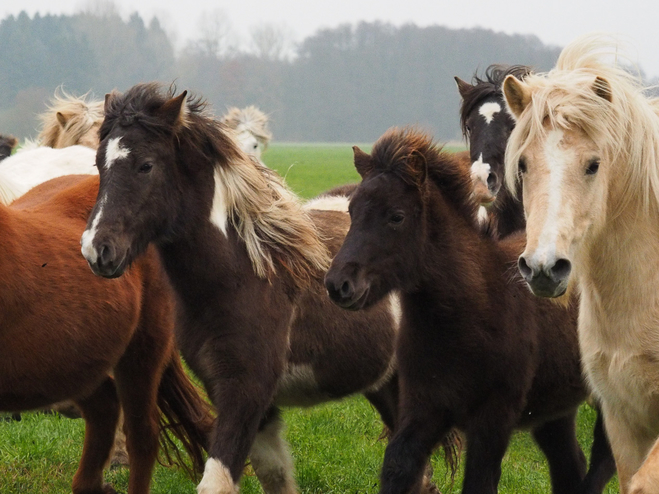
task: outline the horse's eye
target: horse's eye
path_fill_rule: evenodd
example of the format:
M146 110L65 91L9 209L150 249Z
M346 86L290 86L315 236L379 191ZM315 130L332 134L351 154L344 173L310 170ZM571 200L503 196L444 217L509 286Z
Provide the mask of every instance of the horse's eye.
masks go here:
M518 164L518 169L520 173L526 173L527 169L526 161L523 157L519 159Z
M597 158L593 158L588 162L588 166L586 170L586 175L595 175L598 171L600 163L600 160Z
M254 144L253 147L253 149L257 149L258 148L258 144Z
M150 162L145 162L139 167L138 172L140 173L144 173L144 174L148 173L152 170L153 166L154 165Z
M471 133L471 129L469 125L466 125L465 127L466 131L468 134Z
M395 227L399 226L403 223L405 219L405 215L401 212L394 212L390 217L388 221L390 225Z

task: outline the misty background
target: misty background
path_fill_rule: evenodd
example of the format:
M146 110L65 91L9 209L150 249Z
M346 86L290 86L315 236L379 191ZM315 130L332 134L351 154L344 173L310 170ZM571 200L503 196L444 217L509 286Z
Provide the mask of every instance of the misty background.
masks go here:
M206 12L200 17L196 38L181 43L163 27L157 17L145 21L137 12L123 18L112 2L93 2L71 15L9 15L0 21L0 133L10 133L21 138L35 136L38 125L36 118L59 86L72 95L89 94L99 100L112 89L125 90L137 83L156 80L168 85L174 81L179 90L188 89L208 100L215 115L221 116L229 106L256 105L270 115L272 132L276 141L349 142L372 142L392 125L419 124L443 141L461 139L458 123L459 98L453 76L469 80L477 69L481 74L490 63L525 64L544 71L553 67L561 48L545 45L533 35L510 35L479 28L453 29L436 25L421 27L411 24L399 26L380 22L363 22L322 29L296 43L284 25L263 23L251 29L248 39L235 37L229 18L220 10Z

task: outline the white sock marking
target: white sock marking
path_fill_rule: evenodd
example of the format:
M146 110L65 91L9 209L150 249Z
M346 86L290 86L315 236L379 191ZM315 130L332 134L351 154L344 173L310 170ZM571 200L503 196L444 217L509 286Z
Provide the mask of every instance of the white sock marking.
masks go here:
M206 462L203 478L197 487L197 494L238 494L238 488L234 483L231 475L228 469L220 460L210 457Z

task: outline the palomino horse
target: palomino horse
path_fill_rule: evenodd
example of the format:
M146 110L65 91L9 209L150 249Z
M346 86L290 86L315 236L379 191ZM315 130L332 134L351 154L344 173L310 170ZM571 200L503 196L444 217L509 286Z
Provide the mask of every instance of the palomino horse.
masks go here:
M240 148L246 153L260 160L262 152L266 149L269 143L272 138L272 134L268 127L268 116L255 106L252 105L241 109L234 107L228 109L222 120L228 127L234 131L234 136Z
M12 136L4 135L0 135L0 161L1 161L10 156L13 150L16 146L18 142L16 138Z
M87 101L85 97L75 97L62 91L61 94L56 93L46 112L41 114L42 129L37 139L40 145L55 148L62 148L75 145L82 145L94 149L98 148L98 132L103 119L103 101Z
M129 494L148 494L151 474L158 451L159 420L164 420L190 453L197 469L203 468L202 447L213 422L207 406L183 371L174 342L174 324L172 291L153 248L120 280L104 281L90 274L87 265L79 256L79 238L98 191L98 177L66 176L38 186L8 207L0 205L2 257L0 283L1 328L0 335L0 410L11 412L39 408L66 399L72 399L81 410L86 423L85 439L81 461L73 480L73 494L108 494L115 491L103 483L103 467L109 458L120 406L125 410L125 428L130 459Z
M590 36L578 39L563 50L555 68L546 74L528 76L524 82L508 77L503 87L509 109L518 121L508 144L506 164L509 187L514 188L521 178L528 236L526 248L519 259L519 269L535 294L547 297L560 297L575 284L580 294L579 337L585 373L602 405L606 428L616 461L622 493L659 493L659 316L659 100L646 97L642 85L623 68L607 62L605 57L616 50L600 37Z
M204 476L198 489L201 494L235 492L248 455L266 493L291 493L295 491L291 460L280 432L279 406L307 406L361 392L376 406L388 428L395 429L397 390L393 352L400 314L397 296L393 295L366 313L346 313L329 301L322 280L331 255L338 250L349 225L349 216L339 211L305 210L274 172L242 153L225 126L205 113L201 100L186 101L186 95L165 94L156 83L135 86L124 94L108 94L97 162L102 181L97 202L82 238L82 251L95 273L108 277L119 277L152 241L156 245L178 296L178 311L182 330L181 351L191 368L201 378L218 413Z
M73 146L62 149L55 149L44 146L39 146L28 149L21 150L3 161L0 167L0 203L7 204L24 194L37 185L54 178L72 174L82 174L97 175L98 171L95 167L95 151L85 146Z
M396 353L400 386L399 426L386 449L381 479L381 493L417 492L426 461L434 446L455 426L466 433L467 451L463 493L497 493L502 461L513 428L528 428L549 461L553 493L601 492L611 474L605 459L594 453L592 467L586 479L586 461L575 437L576 410L588 393L582 376L576 330L576 299L567 308L533 297L511 270L524 242L524 235L512 235L498 242L482 234L473 220L478 205L472 200L472 184L469 170L448 153L441 153L429 137L415 130L391 129L376 142L370 156L355 147L355 166L363 179L350 201L351 228L325 279L330 298L345 309L364 310L400 291L402 314Z
M504 182L504 158L507 141L514 126L514 119L505 109L505 103L501 87L506 76L511 74L521 80L531 72L530 66L514 66L491 65L486 69L484 80L474 75L472 84L466 82L457 77L455 78L462 101L460 112L460 121L463 134L468 141L471 159L472 177L474 181L476 195L480 197L483 206L489 210L492 229L500 238L524 229L525 222L522 202L505 188L501 187Z

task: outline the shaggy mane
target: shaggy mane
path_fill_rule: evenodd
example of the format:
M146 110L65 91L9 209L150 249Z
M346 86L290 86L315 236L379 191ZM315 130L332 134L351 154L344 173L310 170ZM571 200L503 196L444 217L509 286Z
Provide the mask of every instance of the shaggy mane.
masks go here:
M268 116L255 106L252 105L241 109L234 107L228 108L227 112L221 119L226 125L237 133L246 131L252 134L263 147L265 150L272 138L272 134L268 127Z
M230 222L244 242L255 272L259 277L268 278L275 275L277 266L291 275L298 285L307 285L313 277L322 276L329 266L330 260L328 250L320 238L315 226L298 199L286 186L276 173L252 159L241 150L230 136L225 124L213 118L206 110L206 103L200 98L188 97L180 124L173 127L157 116L157 110L166 102L175 96L176 90L173 86L166 92L156 83L136 85L125 93L110 99L106 111L106 119L101 129L101 139L105 138L115 124L124 125L138 124L155 133L175 136L178 141L194 147L214 169L217 187L222 187Z
M460 125L464 137L467 138L468 134L466 123L467 118L482 101L493 96L497 96L502 102L504 99L502 92L502 86L503 82L508 75L512 75L520 80L524 80L528 75L532 73L532 68L524 65L510 65L494 64L487 67L483 79L479 77L476 71L472 78L472 88L462 99L460 110Z
M574 41L563 50L554 69L547 73L528 76L524 82L532 92L531 102L521 115L508 143L506 154L506 179L508 188L514 193L518 179L518 161L531 142L545 137L543 119L548 118L553 126L563 129L578 127L594 140L603 154L602 158L616 170L614 179L623 181L622 193L626 202L640 195L645 212L659 205L659 99L646 97L646 90L639 78L635 77L616 61L606 61L605 57L619 59L617 43L609 38L598 35L588 35ZM611 102L597 95L593 88L597 76L608 81L611 93ZM624 204L616 204L613 210L620 210Z
M66 147L78 144L81 138L93 129L94 125L100 125L104 119L103 108L103 101L86 101L86 95L76 97L60 90L55 95L48 105L47 110L39 116L42 125L42 129L37 139L41 145L50 147ZM56 117L59 112L67 118L66 128L64 130ZM59 138L64 140L56 146Z
M474 224L478 205L473 199L472 181L469 170L459 164L456 158L450 153L442 150L441 146L436 145L431 136L415 128L406 128L400 129L395 127L388 130L373 146L371 154L374 171L393 173L407 183L411 185L417 185L418 170L414 169L414 159L409 159L417 154L427 162L428 176L460 214L467 218L470 224Z

